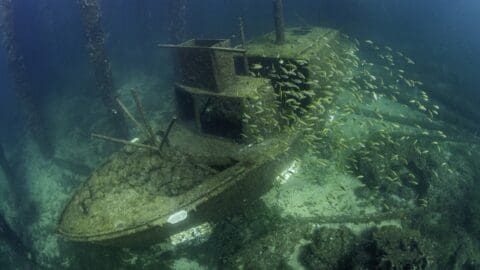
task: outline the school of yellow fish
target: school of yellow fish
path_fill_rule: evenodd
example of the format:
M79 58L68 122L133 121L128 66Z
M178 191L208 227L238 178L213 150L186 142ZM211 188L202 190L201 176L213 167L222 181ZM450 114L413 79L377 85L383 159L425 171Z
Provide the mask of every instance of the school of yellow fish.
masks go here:
M421 144L416 137L406 135L400 136L396 134L407 134L405 125L410 119L402 113L398 114L399 121L391 121L392 116L376 108L371 113L369 120L358 123L359 128L371 128L379 141L363 142L354 136L348 138L335 133L335 127L345 124L340 120L354 114L366 114L356 105L373 103L382 99L388 99L422 115L424 119L413 125L418 135L430 137L432 145L440 152L439 141L448 138L443 131L423 128L422 123L433 123L441 108L432 102L423 86L423 82L409 78L408 69L416 63L403 53L388 46L382 46L369 39L362 42L343 33L342 38L331 40L321 36L316 44L311 44L307 47L322 46L326 47L321 54L307 59L283 59L279 57L269 67L258 63L251 65L252 76L260 76L258 71L267 70L275 92L275 104L280 110L280 115L276 107L265 107L260 96L252 101L253 115L244 114L243 121L253 132L248 136L253 136L260 143L269 132L263 128L273 122L278 131L301 132L311 154L327 157L343 150L360 151L366 159L372 158L366 151L374 151L380 159L399 160L404 163L408 160L398 154L382 156L382 147L408 145L420 156L429 154L430 145ZM371 159L371 162L378 162L379 171L383 173L385 180L402 184L398 172L387 168L377 161ZM347 102L335 102L339 94L351 95L352 99ZM408 183L413 186L418 185L415 175L409 174ZM419 199L419 204L423 206L428 205L425 199ZM344 167L349 173L353 173L354 168L348 166ZM438 178L438 173L433 170L433 176ZM360 180L364 175L357 175Z

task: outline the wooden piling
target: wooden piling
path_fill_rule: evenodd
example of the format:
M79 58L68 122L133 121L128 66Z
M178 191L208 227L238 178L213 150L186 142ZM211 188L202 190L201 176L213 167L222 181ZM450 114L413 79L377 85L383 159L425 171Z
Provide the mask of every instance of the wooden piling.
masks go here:
M5 155L4 150L1 144L0 145L0 167L3 171L8 183L11 185L16 182L15 180L15 176L14 172L7 159Z
M38 269L33 254L27 246L23 242L19 234L13 230L1 212L0 213L0 239L4 240L15 253L16 255L20 256L25 260L25 264L19 267L22 269ZM0 168L3 172L6 178L13 201L14 207L18 210L27 208L30 202L25 190L23 190L23 181L17 177L6 156L2 146L0 143ZM32 206L27 209L32 211Z
M36 263L34 255L30 250L24 243L18 233L14 231L7 221L3 214L0 211L0 238L7 243L7 244L17 256L21 257L25 261L18 265L17 264L18 269L40 269L40 266Z
M93 65L96 82L97 90L101 92L102 99L104 104L108 110L109 115L115 126L115 133L121 137L126 137L128 133L127 127L124 115L121 112L121 108L116 100L116 95L110 63L105 52L105 35L101 23L101 14L97 0L78 0L82 16L87 42L87 48L91 64Z
M26 67L22 53L20 52L17 37L14 14L13 0L0 0L0 27L3 33L3 44L6 50L8 65L13 78L13 89L16 95L19 100L25 116L27 127L33 139L38 146L43 156L47 158L53 157L54 149L48 136L46 131L38 104L34 102L35 99L32 94L32 87L28 79Z

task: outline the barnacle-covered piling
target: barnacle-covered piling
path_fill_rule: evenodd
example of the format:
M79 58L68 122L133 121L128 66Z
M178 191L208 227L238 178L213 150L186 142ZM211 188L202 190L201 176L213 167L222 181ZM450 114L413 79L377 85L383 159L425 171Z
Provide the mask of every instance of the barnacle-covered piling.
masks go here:
M119 112L122 110L116 100L116 96L110 62L106 55L104 46L105 40L105 35L101 25L101 14L97 0L79 0L80 7L84 25L85 33L87 41L87 45L90 61L93 65L97 88L101 93L103 101L109 112L109 115L115 125L115 132L121 136L126 136L128 133L127 128L123 114Z
M22 106L26 120L26 124L34 140L40 149L41 153L48 158L52 157L54 153L54 149L47 135L41 115L40 109L34 101L34 97L32 95L32 87L28 81L26 67L22 53L20 52L15 27L14 9L12 0L0 0L0 27L3 34L3 46L5 47L9 69L10 69L13 79L13 88Z

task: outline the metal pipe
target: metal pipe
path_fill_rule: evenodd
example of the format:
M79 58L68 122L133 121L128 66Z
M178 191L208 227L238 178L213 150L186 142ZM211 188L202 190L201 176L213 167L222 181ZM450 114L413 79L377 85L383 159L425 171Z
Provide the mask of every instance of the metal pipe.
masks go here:
M239 49L224 47L218 47L194 46L189 46L170 44L158 44L157 46L161 48L176 48L195 49L200 49L211 50L227 52L233 52L244 53L247 52L243 49Z
M121 144L128 145L136 147L143 148L155 151L159 151L157 147L145 144L132 142L127 140L120 139L107 136L99 134L93 133L91 134L92 138L95 138L103 140Z
M137 92L133 90L131 90L132 95L134 99L136 105L137 111L143 124L144 129L146 133L148 136L149 141L156 146L158 146L158 142L152 128L150 124L146 118L144 110L143 105L141 102Z
M284 43L285 41L285 32L284 19L283 0L273 0L274 10L275 29L276 35L276 44L280 45Z
M169 6L170 14L169 33L170 31L170 42L174 43L178 43L182 42L185 38L186 20L186 0L170 0Z
M169 133L170 133L173 126L177 118L175 117L177 116L173 116L168 126L166 131L165 132L159 147L159 150L160 152L163 146L167 140Z
M239 17L239 21L240 35L243 49L246 50L246 42L244 26L244 22L242 17ZM245 52L243 56L244 67L244 71L248 76L249 72L249 66L247 57L246 52Z
M117 102L125 114L135 125L138 129L145 132L142 125L138 122L132 114L124 104L117 98ZM145 134L145 135L147 138L149 134Z

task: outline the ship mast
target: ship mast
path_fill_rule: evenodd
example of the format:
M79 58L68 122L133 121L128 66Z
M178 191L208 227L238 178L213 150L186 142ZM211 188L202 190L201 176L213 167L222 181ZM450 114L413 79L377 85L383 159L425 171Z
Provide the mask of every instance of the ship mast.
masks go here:
M281 45L285 42L285 31L283 1L284 0L273 0L274 14L275 27L276 37L276 44Z
M170 0L169 8L170 14L170 22L169 26L170 42L176 44L181 42L185 39L186 19L186 0Z

